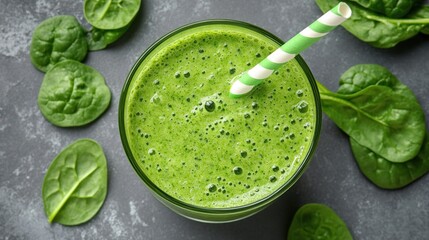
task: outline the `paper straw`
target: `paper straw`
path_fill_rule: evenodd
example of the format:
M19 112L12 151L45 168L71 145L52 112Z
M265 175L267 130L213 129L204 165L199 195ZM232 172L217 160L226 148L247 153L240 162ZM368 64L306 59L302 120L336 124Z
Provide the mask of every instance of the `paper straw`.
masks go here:
M238 98L251 92L254 87L262 83L262 81L268 77L281 66L292 59L298 54L303 51L316 42L350 17L352 13L351 9L346 3L340 2L339 4L326 13L279 48L272 53L265 59L248 71L239 76L239 79L234 82L230 90L230 97L234 98Z

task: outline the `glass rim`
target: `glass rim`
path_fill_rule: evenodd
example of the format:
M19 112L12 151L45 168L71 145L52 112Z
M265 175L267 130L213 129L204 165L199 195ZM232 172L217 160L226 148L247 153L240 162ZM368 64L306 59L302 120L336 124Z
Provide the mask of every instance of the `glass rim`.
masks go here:
M266 30L252 24L236 20L226 19L210 19L186 24L167 33L157 40L151 45L141 54L132 67L127 76L121 92L118 113L118 120L121 142L127 157L135 172L145 184L154 194L171 203L183 209L211 214L219 214L232 213L249 210L253 208L258 208L273 201L279 197L295 184L308 166L315 151L320 136L322 119L321 102L317 86L316 81L308 66L300 55L296 55L295 59L305 74L310 84L314 99L315 105L315 116L316 120L313 134L311 144L307 153L297 169L284 184L268 195L254 202L243 205L225 208L214 208L204 207L187 203L176 198L167 193L154 184L138 165L137 161L134 157L129 145L125 128L125 105L130 85L138 69L147 56L161 44L170 38L178 34L187 30L209 25L228 25L240 27L256 32L273 41L281 46L284 41Z

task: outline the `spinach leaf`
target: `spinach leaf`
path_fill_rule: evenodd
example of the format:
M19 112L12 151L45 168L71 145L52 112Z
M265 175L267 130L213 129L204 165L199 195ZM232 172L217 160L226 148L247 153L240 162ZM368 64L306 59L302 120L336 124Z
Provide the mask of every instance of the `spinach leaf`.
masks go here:
M427 35L429 35L429 25L427 26L421 30L421 33Z
M429 143L428 134L426 134L426 138L418 155L413 159L403 163L396 163L389 161L373 152L369 149L361 145L351 138L350 137L350 142L353 154L362 173L372 182L379 187L387 189L395 189L403 187L413 182L428 172L429 172Z
M382 14L389 17L394 18L399 18L405 16L410 10L413 6L419 0L350 0L357 3L367 9L369 9Z
M410 12L408 15L408 17L414 19L418 19L429 18L429 5L416 5Z
M382 16L353 3L348 3L353 13L349 20L345 21L342 25L348 31L361 40L368 43L374 47L385 48L393 47L400 42L408 39L416 35L426 27L429 23L429 18L415 18L395 19ZM316 0L316 2L322 11L326 12L339 3L339 0Z
M53 124L62 127L81 126L93 121L101 115L106 110L110 103L111 98L111 94L109 89L105 83L104 78L98 71L88 66L76 61L70 60L65 60L57 64L47 72L44 78L39 92L38 99L39 108L46 119Z
M140 7L141 0L84 0L84 16L89 23L93 26L99 29L117 29L122 28L128 25L133 19L136 15Z
M376 64L359 64L349 68L340 78L339 83L339 88L337 92L343 94L352 94L364 89L369 86L374 85L386 86L401 94L405 96L409 96L413 99L415 99L413 92L405 85L400 82L388 69L380 65Z
M408 16L409 18L414 19L420 19L424 18L429 19L429 5L419 5L412 9L412 10ZM428 24L423 28L421 29L421 33L429 35L429 24Z
M98 143L90 139L80 139L71 144L61 151L51 163L45 175L42 188L42 194L45 212L49 222L57 222L66 225L76 225L87 221L93 217L100 209L105 199L107 192L107 165L105 156L101 147Z
M88 47L90 51L95 51L103 49L120 38L128 29L130 25L126 25L128 26L122 28L110 30L106 30L100 29L93 27L87 34Z
M312 203L310 204L306 204L299 208L295 214L288 232L288 240L317 239L342 240L351 240L353 239L345 223L332 209L325 205L321 204Z
M85 57L87 53L87 43L84 30L74 16L57 16L45 20L37 26L33 33L30 48L30 55L31 61L36 68L44 72L50 69L54 65L59 62L68 59L79 61L82 61Z
M350 69L344 73L341 93L334 93L330 91L319 82L318 85L321 98L323 111L341 129L360 144L370 149L377 154L393 162L405 162L415 157L418 153L420 149L424 138L425 130L425 122L423 110L412 92L391 75L380 73L381 76L386 75L384 79L376 80L378 76L373 74L382 69L382 67L375 65L362 65ZM368 76L374 80L363 81ZM349 76L356 76L350 80Z

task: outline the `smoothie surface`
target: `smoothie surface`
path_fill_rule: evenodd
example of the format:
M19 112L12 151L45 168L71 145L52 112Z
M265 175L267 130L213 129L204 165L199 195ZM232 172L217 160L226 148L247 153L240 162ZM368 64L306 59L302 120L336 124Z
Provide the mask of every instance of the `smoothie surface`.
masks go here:
M140 168L149 179L160 189L172 197L191 205L210 208L230 208L249 204L264 198L281 188L295 173L307 156L314 137L316 120L316 108L312 89L306 75L296 60L292 60L283 66L271 76L250 95L239 99L231 99L228 95L233 78L254 66L279 46L271 40L254 34L248 30L238 30L225 27L221 30L209 29L197 31L174 41L144 61L130 86L125 109L125 126L130 149Z

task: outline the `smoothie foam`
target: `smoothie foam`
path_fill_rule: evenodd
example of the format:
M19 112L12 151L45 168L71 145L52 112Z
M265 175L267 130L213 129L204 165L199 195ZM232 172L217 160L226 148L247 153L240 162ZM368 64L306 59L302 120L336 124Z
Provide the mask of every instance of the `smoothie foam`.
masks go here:
M126 102L124 123L128 142L133 156L141 170L159 189L174 198L191 205L210 208L228 208L246 205L262 199L279 190L295 173L310 150L315 133L316 115L315 101L311 86L304 71L296 60L290 61L271 76L249 96L238 99L232 99L228 97L229 88L235 76L255 65L279 46L274 41L245 29L225 26L221 28L203 28L185 35L168 44L144 61L130 87Z

